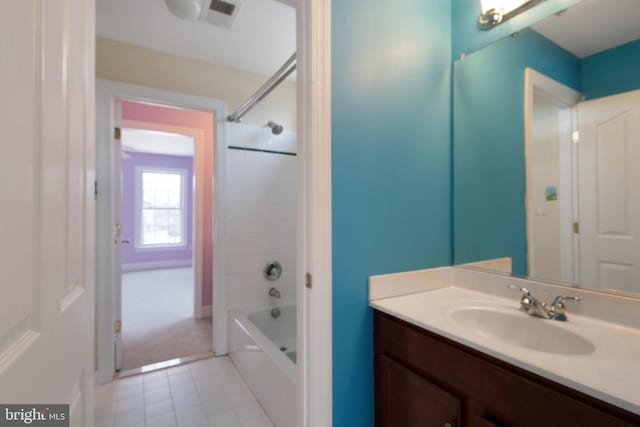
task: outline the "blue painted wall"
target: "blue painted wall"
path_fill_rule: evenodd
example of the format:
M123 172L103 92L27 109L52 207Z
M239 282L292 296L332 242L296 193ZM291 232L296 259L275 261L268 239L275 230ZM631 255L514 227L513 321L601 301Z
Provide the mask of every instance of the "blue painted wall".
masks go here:
M547 16L552 15L582 0L548 0L488 31L478 30L477 21L481 11L481 0L452 0L452 58L459 58L461 53L469 54L500 39L524 28Z
M640 89L640 39L585 58L581 61L581 72L582 92L588 99L592 99L621 93L633 90Z
M333 334L333 426L338 427L374 426L373 377L373 335L372 312L368 307L368 276L451 264L451 184L450 131L451 19L448 3L437 0L358 1L342 0L332 4L332 108Z
M522 275L526 273L524 119L524 69L530 67L577 90L580 86L579 59L531 30L524 30L519 38L506 38L455 62L453 86L454 118L453 142L454 176L454 263L463 263L512 255L514 273Z

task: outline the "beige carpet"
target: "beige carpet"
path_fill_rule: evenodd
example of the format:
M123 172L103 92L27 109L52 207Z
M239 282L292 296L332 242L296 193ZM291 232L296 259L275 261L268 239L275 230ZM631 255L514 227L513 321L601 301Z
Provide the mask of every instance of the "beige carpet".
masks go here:
M210 317L198 320L193 317L194 292L193 287L193 268L174 268L170 269L149 270L123 273L122 288L122 325L123 359L121 370L127 370L157 362L212 351L212 326Z

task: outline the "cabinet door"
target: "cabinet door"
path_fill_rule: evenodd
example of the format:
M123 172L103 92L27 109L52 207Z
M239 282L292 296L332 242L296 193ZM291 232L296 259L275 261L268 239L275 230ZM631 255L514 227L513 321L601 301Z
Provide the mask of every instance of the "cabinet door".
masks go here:
M376 356L375 363L376 379L376 427L453 427L460 426L460 402L457 397L430 382L418 374L384 356Z

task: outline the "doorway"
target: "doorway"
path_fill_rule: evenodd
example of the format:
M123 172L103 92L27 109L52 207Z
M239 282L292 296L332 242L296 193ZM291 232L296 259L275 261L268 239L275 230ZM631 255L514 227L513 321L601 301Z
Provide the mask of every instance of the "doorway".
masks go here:
M163 361L212 352L211 312L212 276L210 259L213 246L210 230L212 221L212 197L211 182L213 159L206 156L212 153L214 120L213 113L117 98L113 115L122 127L119 140L113 142L121 151L114 156L112 179L122 179L114 184L114 200L116 219L116 237L122 244L114 248L125 272L116 293L116 323L120 320L121 331L116 333L116 369L125 370Z
M212 353L212 327L210 311L202 309L202 298L196 301L196 293L203 294L202 282L212 283L208 277L203 279L201 250L193 250L202 246L202 239L197 241L195 218L203 215L201 203L196 207L197 179L194 168L196 137L191 134L165 131L172 126L162 123L150 123L128 120L123 116L122 126L120 143L119 170L113 175L121 177L120 194L120 213L121 290L121 351L117 352L116 366L122 372L168 360ZM122 101L126 106L116 105L125 114L150 107L130 101ZM161 120L158 111L150 111Z
M583 99L582 94L528 67L525 72L525 140L526 186L527 258L528 275L534 277L544 277L552 280L572 283L576 275L576 266L578 241L571 225L577 221L577 180L575 174L577 163L577 148L574 139L575 106Z
M330 2L283 0L297 9L299 67L297 84L298 114L297 122L300 133L298 168L297 238L298 242L297 275L297 329L300 345L298 351L298 369L299 377L297 425L328 425L331 421L332 388L331 383L331 330L326 325L331 323L331 166L331 152L330 27ZM227 103L203 96L186 95L173 85L164 90L139 86L144 79L140 77L130 80L131 84L102 80L97 80L97 151L99 162L110 159L110 153L104 152L111 137L113 118L110 108L115 97L136 97L147 101L160 102L214 112L220 124L227 115ZM99 244L97 263L97 285L98 361L97 382L102 383L111 380L113 373L113 299L110 286L110 256ZM214 286L214 353L226 354L226 299L224 288ZM109 191L109 177L104 166L99 164L97 172L98 184L98 242L110 242L109 229L100 226L109 220L112 213L104 205L104 197ZM226 191L224 179L225 136L222 125L215 128L216 140L215 194L223 198ZM214 252L214 273L217 278L224 267L220 262L224 248L224 231L218 219L223 216L220 206L215 205L214 236L218 250ZM125 64L140 76L156 75L141 71L146 62L136 56L120 55L117 61L101 61L107 64ZM191 73L188 87L194 87L193 82L197 73ZM118 79L116 75L98 74L102 78ZM196 93L203 93L204 85L199 85Z
M226 106L219 101L115 82L98 81L98 183L98 264L98 321L98 382L110 382L117 370L125 371L147 363L165 362L169 357L173 364L211 355L215 347L213 293L215 289L213 244L215 240L219 212L214 208L213 197L218 194L217 157L214 152L225 137L216 124L216 117L226 114ZM175 205L149 205L154 197L154 186L163 190L156 196L164 203L173 198ZM148 144L132 142L131 138L142 139L142 135L154 142ZM143 191L145 179L150 192L145 203ZM128 214L124 215L122 208L127 207L124 195L128 197ZM171 294L160 292L162 288L173 289ZM149 223L141 225L145 214ZM120 183L128 178L130 184Z

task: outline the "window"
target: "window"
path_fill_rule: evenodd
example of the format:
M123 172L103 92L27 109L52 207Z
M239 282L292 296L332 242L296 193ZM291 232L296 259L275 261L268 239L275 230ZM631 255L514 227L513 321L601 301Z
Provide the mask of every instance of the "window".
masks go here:
M137 235L136 245L140 248L165 247L178 247L186 245L185 197L186 171L179 169L161 169L137 168L136 172L137 194Z

